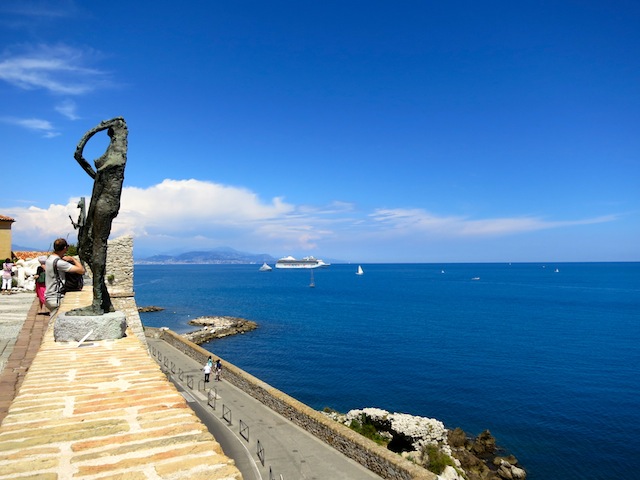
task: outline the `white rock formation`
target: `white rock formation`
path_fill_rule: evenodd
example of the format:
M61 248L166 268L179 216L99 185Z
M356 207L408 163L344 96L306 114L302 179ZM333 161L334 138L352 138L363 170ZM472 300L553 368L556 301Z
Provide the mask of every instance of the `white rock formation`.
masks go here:
M394 435L400 435L411 439L413 450L419 452L427 445L438 445L447 455L451 456L451 450L447 438L447 430L442 422L436 419L411 415L402 413L390 413L385 410L374 408L367 408L359 410L352 410L346 414L344 424L349 425L353 419L359 421L363 414L370 419L374 425L382 425Z
M465 480L456 470L456 469L450 466L446 466L444 470L437 478L440 480Z

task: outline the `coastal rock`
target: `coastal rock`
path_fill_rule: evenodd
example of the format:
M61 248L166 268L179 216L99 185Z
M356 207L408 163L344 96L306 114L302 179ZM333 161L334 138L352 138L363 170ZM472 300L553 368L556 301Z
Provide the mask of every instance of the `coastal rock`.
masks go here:
M164 310L164 308L156 306L146 306L144 307L138 307L138 312L140 313L153 312L160 311Z
M468 438L462 429L457 428L453 431L450 431L448 436L452 451L452 455L460 462L460 466L465 470L468 480L522 480L526 478L526 471L517 465L519 461L512 455L506 456L494 456L498 449L495 439L487 429L474 439Z
M491 456L496 450L496 445L495 438L491 434L489 430L485 430L480 434L478 435L473 443L472 450L475 454L482 457Z
M441 474L438 475L438 479L441 480L466 480L465 477L460 474L454 467L450 466L446 466L444 470Z
M497 466L499 466L505 461L515 466L519 463L515 456L511 455L508 456L504 457L498 456L493 459L493 464Z
M474 455L468 450L464 448L459 449L454 449L453 452L454 457L460 462L461 467L465 472L468 480L498 480L498 477L496 473L491 471L484 461Z
M435 419L399 413L393 413L376 408L353 409L344 415L332 410L324 413L334 420L349 426L354 422L371 424L381 436L390 435L390 440L387 448L428 468L430 462L427 452L435 446L453 460L454 466L448 466L439 474L439 478L449 480L525 480L526 471L517 465L518 461L513 455L493 458L497 448L495 439L487 429L474 439L469 438L461 428L450 430L446 429L443 423Z
M345 422L348 426L352 420L359 421L363 415L380 431L390 432L392 439L388 446L389 449L396 452L409 451L419 452L428 445L437 445L448 455L452 455L447 440L447 431L443 423L435 419L410 415L402 413L389 413L388 411L375 408L368 408L360 410L352 410L345 415Z
M497 472L501 479L510 480L524 480L526 477L526 472L522 469L509 463L509 462L503 460L500 465Z
M468 444L468 440L466 434L461 428L457 427L455 429L448 432L448 442L450 446L456 448L460 447L464 447Z
M251 331L257 328L257 323L252 321L236 317L220 316L208 316L204 317L199 317L188 322L191 325L200 325L204 328L182 335L188 340L199 345L207 342L213 339L246 332Z

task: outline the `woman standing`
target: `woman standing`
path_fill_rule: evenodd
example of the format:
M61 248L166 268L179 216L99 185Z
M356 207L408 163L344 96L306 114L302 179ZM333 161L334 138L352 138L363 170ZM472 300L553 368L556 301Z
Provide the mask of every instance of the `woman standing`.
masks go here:
M36 294L39 300L40 305L40 309L43 309L45 303L45 299L46 283L45 284L46 277L45 273L44 266L46 262L46 256L41 256L38 258L40 265L38 266L35 278L36 280L35 288Z
M13 264L10 258L6 258L5 262L3 263L2 280L2 286L3 294L10 293L12 286L12 272Z

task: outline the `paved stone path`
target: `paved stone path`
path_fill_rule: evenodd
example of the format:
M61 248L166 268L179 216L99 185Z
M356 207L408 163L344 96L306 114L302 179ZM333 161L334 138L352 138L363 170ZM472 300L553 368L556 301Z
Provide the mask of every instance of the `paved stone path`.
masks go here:
M87 342L54 342L52 322L40 319L35 304L21 303L23 314L15 317L18 323L24 318L2 376L19 372L8 380L21 384L0 426L0 480L13 480L17 478L58 479L82 478L88 480L122 479L142 480L238 480L242 478L232 459L225 455L217 441L188 406L184 398L166 378L132 330L122 339ZM91 304L91 290L67 293L61 308L62 312ZM20 309L11 307L8 301L3 303L6 312ZM49 324L42 339L38 339L45 322ZM4 324L11 325L10 315L6 315ZM22 361L14 364L14 358Z
M48 326L50 317L39 311L39 302L33 292L4 294L0 298L0 423L5 417L9 407L21 385L28 370L42 342L43 336Z

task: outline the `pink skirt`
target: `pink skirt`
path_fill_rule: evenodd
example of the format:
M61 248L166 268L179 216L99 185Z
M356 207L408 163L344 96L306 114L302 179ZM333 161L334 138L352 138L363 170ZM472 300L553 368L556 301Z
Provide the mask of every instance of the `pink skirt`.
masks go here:
M44 305L45 301L45 296L46 284L42 283L37 283L36 281L36 286L35 288L36 294L39 300L41 308Z

